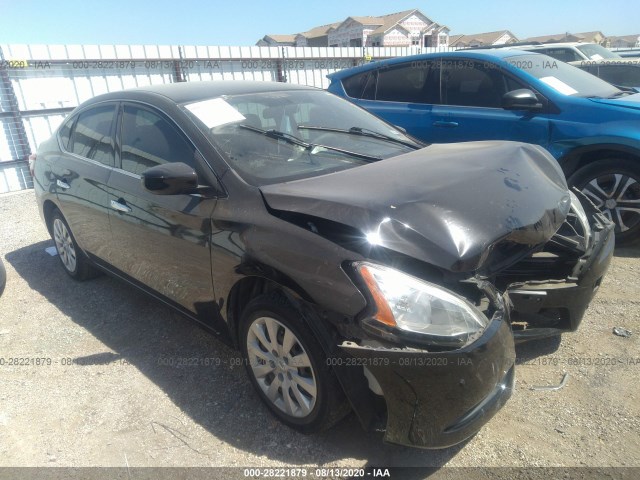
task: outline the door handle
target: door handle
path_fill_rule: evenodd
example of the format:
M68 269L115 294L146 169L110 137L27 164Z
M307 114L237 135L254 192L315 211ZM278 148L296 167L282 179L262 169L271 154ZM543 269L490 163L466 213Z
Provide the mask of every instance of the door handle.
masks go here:
M433 126L440 127L450 128L454 128L459 126L458 122L448 121L435 121L434 123L433 121Z
M129 213L133 210L130 207L123 203L120 203L124 202L123 198L118 200L111 200L110 204L113 209L119 212L128 213Z
M66 181L59 179L57 179L56 182L57 186L62 189L65 190L69 189L70 187L70 186Z

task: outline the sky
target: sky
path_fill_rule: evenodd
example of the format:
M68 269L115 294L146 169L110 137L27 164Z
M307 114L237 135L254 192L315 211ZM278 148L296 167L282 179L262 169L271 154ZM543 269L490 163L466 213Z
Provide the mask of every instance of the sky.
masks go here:
M133 0L113 0L94 2L87 0L0 0L0 43L55 44L158 44L197 45L252 45L266 34L297 33L321 25L343 20L349 16L379 15L418 8L433 21L449 26L452 34L471 34L508 29L519 38L567 32L601 31L608 36L640 34L640 0L488 0L472 1L464 0L435 2L415 0L318 0L314 2L263 0L228 0L218 1L172 0L139 1Z

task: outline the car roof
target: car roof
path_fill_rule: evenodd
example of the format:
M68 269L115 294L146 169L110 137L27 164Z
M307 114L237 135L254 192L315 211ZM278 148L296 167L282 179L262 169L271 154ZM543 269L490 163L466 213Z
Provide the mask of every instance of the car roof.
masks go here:
M338 79L352 75L356 72L371 70L383 65L392 65L400 63L414 62L438 58L456 58L461 57L479 60L503 60L510 57L526 55L541 55L539 54L518 49L470 49L450 52L442 52L422 54L410 56L379 60L329 74L327 77L331 79Z
M522 46L528 48L537 48L558 47L575 47L585 45L599 45L592 42L555 42L557 43L534 44L530 46Z
M599 65L624 66L634 66L640 68L640 63L637 58L628 58L608 58L589 60L579 60L568 62L571 65L578 65L582 66Z
M224 95L234 95L269 92L297 90L320 90L313 87L278 82L264 81L225 80L220 81L194 81L154 85L133 88L105 94L95 98L100 100L131 99L136 93L145 94L154 94L163 96L178 104L188 103Z

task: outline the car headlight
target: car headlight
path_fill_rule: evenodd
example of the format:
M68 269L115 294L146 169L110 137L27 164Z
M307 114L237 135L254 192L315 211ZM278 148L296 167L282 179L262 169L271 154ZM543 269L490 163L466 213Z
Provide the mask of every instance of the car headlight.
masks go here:
M363 262L356 264L356 268L369 290L376 307L374 320L396 331L420 336L419 339L439 346L462 347L472 342L482 333L489 323L488 319L471 304L461 297L437 285L424 281L388 267Z
M575 193L571 191L569 191L571 198L571 205L572 209L579 221L583 231L584 241L584 249L586 250L590 244L591 230L588 219L587 215L579 199Z

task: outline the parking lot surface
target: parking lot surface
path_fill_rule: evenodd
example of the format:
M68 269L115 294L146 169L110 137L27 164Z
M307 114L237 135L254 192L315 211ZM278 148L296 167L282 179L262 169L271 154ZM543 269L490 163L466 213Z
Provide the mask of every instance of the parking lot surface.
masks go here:
M173 310L112 277L103 276L83 284L66 276L57 259L44 250L54 245L39 217L33 191L0 195L0 253L7 270L7 287L0 300L0 466L110 466L114 467L181 466L404 466L427 467L454 466L582 466L605 467L640 466L640 248L617 249L609 272L578 331L555 339L518 346L516 388L510 401L476 436L461 445L444 450L427 451L382 444L382 434L363 432L353 414L328 432L310 436L299 434L276 421L258 399L241 365L238 354ZM531 389L559 384L565 372L569 374L566 385L557 391ZM613 334L614 326L632 331L630 338Z

